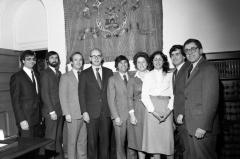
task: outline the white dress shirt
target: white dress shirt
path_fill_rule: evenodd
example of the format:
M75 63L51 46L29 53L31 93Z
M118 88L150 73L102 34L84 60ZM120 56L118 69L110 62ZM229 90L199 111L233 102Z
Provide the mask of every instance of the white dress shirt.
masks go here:
M171 111L173 108L173 104L174 98L173 94L172 81L172 77L173 73L163 73L163 71L161 70L153 70L151 71L145 75L143 82L142 91L142 96L141 98L143 103L149 112L154 112L155 109L153 104L150 98L150 95L155 96L169 96L170 98L168 105L168 107Z
M92 65L92 68L96 79L97 79L96 68L99 68L99 71L98 71L100 75L100 76L102 80L102 67L101 66L97 67Z
M29 77L32 81L33 82L32 76L32 72L33 70L28 68L24 66L23 69L23 70ZM35 85L37 94L38 92L38 85L35 74L34 73Z

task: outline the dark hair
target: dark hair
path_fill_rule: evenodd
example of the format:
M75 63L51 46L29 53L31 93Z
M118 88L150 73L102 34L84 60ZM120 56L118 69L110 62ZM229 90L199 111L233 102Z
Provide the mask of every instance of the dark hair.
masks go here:
M162 66L163 72L167 73L169 70L169 63L166 55L164 54L160 51L157 51L153 53L150 57L150 70L153 70L154 69L153 60L156 55L160 55L162 57L163 61L163 65Z
M85 62L83 55L81 52L75 52L71 54L69 58L70 61L73 62L73 57L76 55L80 55L82 58L82 64L81 71L83 69Z
M202 45L200 41L196 39L190 39L186 40L183 46L185 48L186 45L190 43L192 43L196 44L196 46L200 49L202 49Z
M136 69L137 69L137 60L139 57L143 57L146 61L148 65L149 63L149 57L147 53L145 52L138 52L134 55L133 60L133 62Z
M170 58L172 56L172 52L178 50L180 50L180 52L182 55L182 56L186 57L186 55L183 49L183 46L181 45L173 45L170 50L169 53Z
M118 64L122 61L124 60L127 61L128 65L128 71L130 69L130 65L129 61L126 56L122 55L120 55L116 57L115 60L115 67L117 71L118 69Z
M45 58L47 63L49 62L49 57L53 55L57 55L59 63L60 61L60 59L58 53L54 51L50 51L47 53Z
M23 65L23 61L24 61L26 57L31 56L32 56L36 57L34 52L30 50L25 50L25 52L24 50L20 56L20 60Z

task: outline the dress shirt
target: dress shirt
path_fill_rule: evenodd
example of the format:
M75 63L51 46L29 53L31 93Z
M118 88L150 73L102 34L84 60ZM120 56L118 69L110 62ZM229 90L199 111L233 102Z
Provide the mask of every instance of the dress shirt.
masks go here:
M123 75L124 76L125 75L127 79L128 82L129 78L127 71L126 73L123 73L119 72L119 73L123 81L124 79Z
M192 74L192 72L196 66L203 57L201 57L197 60L199 61L197 61L193 63L192 62L193 67L191 71Z
M53 67L49 65L49 67L56 75L56 69Z
M77 70L73 68L72 69L72 70L74 74L74 76L75 76L77 80L79 80L78 77L78 71L79 71L81 70Z
M30 72L34 70L28 68L24 66L23 69L23 70L29 77L32 81L33 82L32 76L32 72ZM35 85L36 91L38 94L38 85L35 74L34 73Z
M96 68L99 68L99 71L98 71L100 75L100 76L102 80L102 67L100 66L96 67L98 66L93 66L92 64L92 67L96 80L97 78Z
M176 66L177 72L178 74L178 72L184 64L185 62L181 63L180 65Z
M143 82L142 91L142 96L141 98L143 103L149 112L154 112L155 109L153 104L150 98L150 95L155 96L169 96L170 98L168 105L168 107L171 111L173 108L173 103L174 99L173 92L172 83L172 79L173 73L163 73L162 69L160 70L156 70L154 69L145 75Z

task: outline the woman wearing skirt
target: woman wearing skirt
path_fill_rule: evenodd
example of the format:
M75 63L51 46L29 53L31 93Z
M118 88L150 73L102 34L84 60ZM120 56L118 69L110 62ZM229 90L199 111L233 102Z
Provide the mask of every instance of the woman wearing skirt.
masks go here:
M158 51L152 54L150 58L152 69L149 73L145 75L143 82L142 91L142 101L148 112L146 115L143 130L143 139L142 144L143 151L152 154L153 158L160 159L161 154L166 155L168 159L173 158L174 148L173 125L172 113L173 105L173 100L172 77L172 73L169 73L169 64L167 61L167 57L162 52Z
M143 151L142 145L143 133L143 129L145 121L145 117L148 112L146 110L141 100L142 86L142 81L148 70L147 70L149 58L147 53L143 52L138 52L133 58L133 62L137 71L134 77L130 79L127 86L128 92L129 109L130 119L128 123L128 147L137 151L138 153L138 158L141 159L145 159L145 154Z

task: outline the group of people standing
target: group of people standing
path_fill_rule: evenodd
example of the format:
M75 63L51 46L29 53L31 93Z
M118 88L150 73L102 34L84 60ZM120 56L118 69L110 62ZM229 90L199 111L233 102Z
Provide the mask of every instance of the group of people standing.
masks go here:
M100 49L91 49L89 59L92 67L83 70L84 62L83 55L77 51L70 56L70 62L72 66L72 70L62 75L57 69L60 63L58 54L52 50L45 55L48 66L40 75L33 71L33 66L37 63L33 51L24 51L20 59L23 65L23 69L13 75L10 81L10 89L13 108L21 137L32 137L37 136L39 125L43 116L45 124L45 137L56 141L46 147L45 156L60 158L64 158L62 147L62 133L64 118L67 123L68 141L68 159L110 159L114 158L121 159L141 159L150 158L159 159L163 156L169 159L173 159L176 152L174 145L175 131L177 131L179 143L182 148L180 153L184 159L212 159L217 158L216 151L216 139L219 131L217 110L219 89L218 73L214 65L204 59L201 42L196 39L189 39L182 45L174 45L170 50L169 54L175 68L173 72L169 67L167 56L160 51L156 51L150 56L144 52L139 52L134 55L133 60L136 70L134 77L128 72L130 67L129 61L126 56L121 55L116 57L115 62L116 73L102 65L103 61L103 55ZM110 153L115 151L115 155Z

